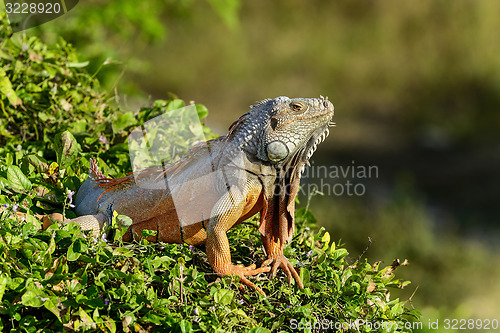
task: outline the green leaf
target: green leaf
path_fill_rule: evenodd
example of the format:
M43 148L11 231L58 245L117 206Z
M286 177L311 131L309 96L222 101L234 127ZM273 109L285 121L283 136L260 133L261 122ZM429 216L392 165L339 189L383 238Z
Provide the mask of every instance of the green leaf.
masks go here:
M49 166L48 173L49 175L53 175L54 173L58 171L59 167L59 164L56 162L52 162Z
M8 280L8 288L12 290L17 290L25 281L25 279L21 277L17 277L15 278L11 278L9 282Z
M355 294L359 294L361 288L359 283L354 281L350 284L350 288Z
M36 286L35 288L29 290L24 293L22 297L22 304L26 306L35 307L39 307L43 306L45 302L48 298L44 297L45 295L40 291L36 290Z
M16 190L30 190L32 187L32 185L28 178L24 175L18 166L12 165L8 167L7 172L7 179L10 185Z
M340 260L348 254L348 252L347 250L343 248L339 248L333 252L333 260L337 261Z
M91 317L81 308L79 308L79 315L81 319L81 320L85 325L92 324L94 323ZM93 324L92 326L94 326Z
M220 289L219 291L218 289L214 295L214 302L222 305L226 305L230 304L234 297L234 292L230 290L226 289Z
M113 256L117 256L119 255L127 257L133 257L134 255L134 253L128 249L124 247L118 247L113 250Z
M60 169L64 169L74 163L78 157L78 155L81 150L80 146L72 134L68 131L64 131L56 136L54 144L57 156L57 162Z
M300 270L300 277L303 282L304 285L308 285L310 281L310 274L307 268L303 267Z
M102 271L101 271L98 276L99 278L102 275L109 279L110 278L122 279L127 277L127 274L126 274L121 271L113 269L107 269Z
M147 238L151 236L156 236L158 232L155 230L144 229L140 231L142 232L141 233L142 237Z
M336 245L335 242L332 242L330 249L330 254L333 254L334 253L336 249Z
M67 257L68 261L74 261L78 259L80 257L81 253L81 242L78 240L76 240L76 241L72 243L68 249L67 253Z
M328 247L329 243L331 238L329 232L325 232L321 240L324 244L323 248L321 249L325 251L329 248Z
M76 121L71 124L70 130L74 133L80 133L85 131L87 127L89 121L83 120L80 121Z
M116 221L119 226L124 227L129 227L133 224L133 220L129 217L125 215L119 215L119 213L116 217Z
M0 277L0 305L2 300L2 299L5 292L8 281L8 276L4 274L1 274Z
M49 167L47 161L42 157L38 155L32 154L28 155L27 155L23 158L28 161L28 163L34 166L38 172L45 172L47 171Z
M141 320L145 321L150 322L157 325L162 325L164 322L164 318L158 315L152 311L150 311L144 315L141 319Z
M12 88L12 84L4 70L0 68L0 91L1 95L7 96L7 98L10 104L15 107L22 104L21 100Z
M57 305L58 301L53 297L51 297L43 304L45 308L51 312L57 317L60 322L62 322L61 313Z
M265 328L261 327L255 327L257 328L253 328L247 332L251 333L270 333L271 331Z
M205 118L208 114L208 110L204 105L200 104L195 104L199 120Z
M309 210L302 207L296 210L295 217L298 223L299 222L305 222L313 224L317 223L317 220L313 213Z
M69 67L76 68L81 68L86 67L89 63L89 61L84 61L86 62L70 62L66 65Z
M50 254L54 253L54 252L56 248L55 241L53 237L51 237L49 243L48 247L46 251L47 254Z
M191 322L183 319L184 320L181 320L179 324L182 333L188 333L193 332Z
M326 253L322 253L317 259L316 261L316 265L320 265L322 263L326 260Z
M185 102L183 100L179 99L174 99L168 102L165 112L166 111L170 111L175 110L181 108L182 108L185 106Z
M241 309L238 308L238 309L233 310L233 314L239 316L243 317L244 318L248 318L247 314Z
M117 114L112 123L112 128L114 133L116 133L122 130L126 130L129 127L134 125L138 122L132 113L133 112L128 112L121 114Z
M392 316L396 317L397 316L401 315L403 313L403 309L404 310L401 302L399 302L399 299L396 299L396 304L392 307L390 311Z
M102 325L111 333L115 333L116 331L116 326L115 321L111 319L111 318L107 316L103 316L102 318L104 321Z

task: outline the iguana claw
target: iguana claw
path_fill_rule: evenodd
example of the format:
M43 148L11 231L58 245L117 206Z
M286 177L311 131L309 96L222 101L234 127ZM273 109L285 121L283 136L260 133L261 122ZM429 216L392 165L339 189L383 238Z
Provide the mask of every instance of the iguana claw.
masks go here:
M264 296L266 296L262 289L257 286L246 277L268 272L272 269L269 267L264 267L256 268L256 264L252 264L252 265L245 267L242 265L230 265L224 269L224 272L218 272L219 276L230 275L236 275L240 277L240 282L255 290ZM240 286L240 290L243 290L245 288L242 286Z
M261 265L266 266L273 264L270 270L270 275L274 278L276 275L278 267L282 268L287 276L288 283L291 283L294 278L297 283L299 289L304 289L303 283L299 275L295 269L286 257L282 254L268 259Z

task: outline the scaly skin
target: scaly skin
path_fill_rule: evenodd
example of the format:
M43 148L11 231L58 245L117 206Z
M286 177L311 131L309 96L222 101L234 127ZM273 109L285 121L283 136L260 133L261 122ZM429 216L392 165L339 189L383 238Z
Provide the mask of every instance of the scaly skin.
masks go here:
M312 99L290 99L286 97L280 97L270 100L265 100L254 106L231 126L228 135L207 142L206 146L195 146L183 159L162 169L148 169L137 174L117 179L110 179L101 174L92 159L90 174L76 195L75 202L78 218L72 220L85 229L99 230L110 221L113 210L134 220L124 237L125 241L141 238L141 230L147 229L157 231L156 236L150 236L147 240L173 243L206 244L207 257L211 266L220 276L233 274L238 275L243 283L263 294L265 293L246 278L266 271L275 276L278 266L285 270L289 283L293 278L302 290L303 284L298 274L283 253L283 246L292 239L294 227L295 196L298 190L301 172L319 143L327 136L334 110L333 104L323 97ZM247 267L233 265L226 233L229 229L259 212L262 216L259 229L268 259L258 269L254 264Z

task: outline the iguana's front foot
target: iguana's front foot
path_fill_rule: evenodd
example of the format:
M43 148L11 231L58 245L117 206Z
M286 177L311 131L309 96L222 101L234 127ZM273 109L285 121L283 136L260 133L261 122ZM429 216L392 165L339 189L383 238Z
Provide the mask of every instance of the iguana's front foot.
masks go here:
M304 289L303 283L299 275L295 269L286 257L282 254L274 254L271 258L267 259L261 266L268 266L272 263L272 267L270 270L270 275L274 278L277 272L278 267L282 268L287 276L289 284L294 278L297 284L300 289Z
M103 214L100 213L95 215L85 215L77 217L73 219L65 220L62 214L55 213L48 215L42 216L43 227L44 231L46 229L55 222L61 223L65 223L74 222L78 224L82 230L92 230L94 235L95 236L99 235L103 228L108 218Z
M222 269L214 269L220 276L229 275L236 275L240 277L240 282L249 287L255 290L264 296L266 296L262 289L257 286L252 282L245 276L251 276L256 275L262 273L266 273L270 271L272 267L264 267L256 268L255 264L245 267L242 265L238 265L228 264ZM241 285L240 290L242 290L245 288Z

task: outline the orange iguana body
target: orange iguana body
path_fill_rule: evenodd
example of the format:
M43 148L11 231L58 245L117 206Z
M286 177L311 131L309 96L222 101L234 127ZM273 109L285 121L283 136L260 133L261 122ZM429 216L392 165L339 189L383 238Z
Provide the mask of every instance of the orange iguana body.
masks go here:
M129 216L133 221L123 239L141 238L141 230L147 229L157 231L156 236L150 236L148 240L172 243L205 244L208 260L214 271L220 275L234 274L240 276L242 282L263 294L261 290L245 277L269 271L274 276L278 267L283 268L290 282L293 277L301 289L302 282L296 271L283 254L283 246L292 239L294 225L295 197L298 191L301 171L320 142L326 137L333 113L333 105L326 98L310 99L290 99L285 96L260 102L231 126L227 135L207 142L205 146L196 146L182 159L161 169L150 169L118 179L109 179L99 172L94 160L91 161L90 175L78 191L75 199L76 211L79 216L71 221L79 223L83 229L100 229L110 221L113 211ZM232 265L226 231L259 212L261 216L259 229L268 258L259 269L254 264L247 267Z

